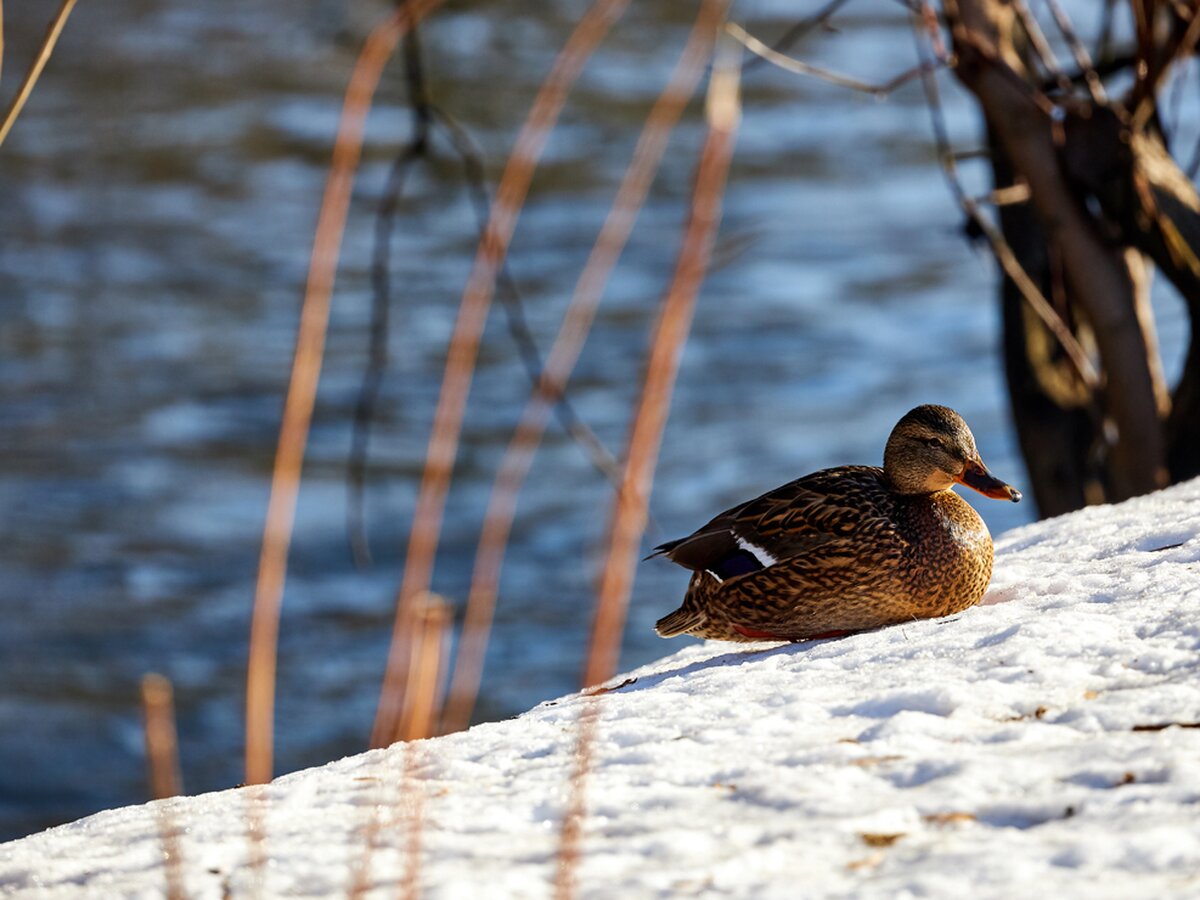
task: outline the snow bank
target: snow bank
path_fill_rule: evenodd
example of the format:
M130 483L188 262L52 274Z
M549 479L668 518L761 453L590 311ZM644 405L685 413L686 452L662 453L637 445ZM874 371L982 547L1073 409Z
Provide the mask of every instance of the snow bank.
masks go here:
M1200 480L1117 506L1095 508L1012 531L999 541L994 583L982 606L949 620L925 621L835 641L752 647L714 643L689 648L630 674L635 681L604 696L579 882L584 896L711 894L751 897L1018 896L1160 897L1200 895L1200 524ZM454 897L548 895L582 698L574 696L540 706L522 717L416 745L423 777L421 886L428 895ZM110 811L0 847L0 893L51 897L161 895L165 885L157 817L168 811L179 828L187 896L214 897L251 890L246 791L228 791ZM406 750L400 745L281 778L268 788L266 889L269 894L347 895L373 816L378 825L369 883L378 896L391 896L404 877L411 799L400 801Z

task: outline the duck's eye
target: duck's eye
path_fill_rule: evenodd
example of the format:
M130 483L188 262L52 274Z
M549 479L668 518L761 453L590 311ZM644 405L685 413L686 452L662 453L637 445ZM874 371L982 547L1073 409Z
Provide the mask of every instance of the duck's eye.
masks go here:
M930 447L938 449L943 449L940 439L933 437L923 439L923 442Z

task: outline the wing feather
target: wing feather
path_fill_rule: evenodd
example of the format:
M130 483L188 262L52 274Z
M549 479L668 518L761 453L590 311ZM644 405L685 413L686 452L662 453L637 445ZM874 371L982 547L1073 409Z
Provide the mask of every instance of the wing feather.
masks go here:
M834 545L851 535L860 536L865 544L899 541L892 521L893 502L881 469L864 466L844 466L807 475L721 513L689 536L661 545L655 552L692 571L708 571L722 579L746 574L825 548L833 552ZM841 553L831 553L830 564L836 564Z

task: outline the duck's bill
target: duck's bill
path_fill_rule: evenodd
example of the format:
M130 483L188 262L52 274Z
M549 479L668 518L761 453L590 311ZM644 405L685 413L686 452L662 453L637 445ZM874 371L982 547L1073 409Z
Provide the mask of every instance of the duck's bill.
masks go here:
M968 463L958 478L958 482L967 486L989 498L1007 500L1015 503L1021 501L1022 495L1018 490L996 478L988 471L981 461L977 460Z

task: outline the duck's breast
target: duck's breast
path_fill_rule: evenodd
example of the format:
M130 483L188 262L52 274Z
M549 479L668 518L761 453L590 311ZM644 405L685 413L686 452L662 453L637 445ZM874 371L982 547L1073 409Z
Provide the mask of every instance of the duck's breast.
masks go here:
M981 599L990 580L993 558L992 540L986 525L973 508L953 491L946 491L927 497L917 498L908 506L902 528L909 545L905 566L913 602L929 606L931 615L947 615L972 606Z

